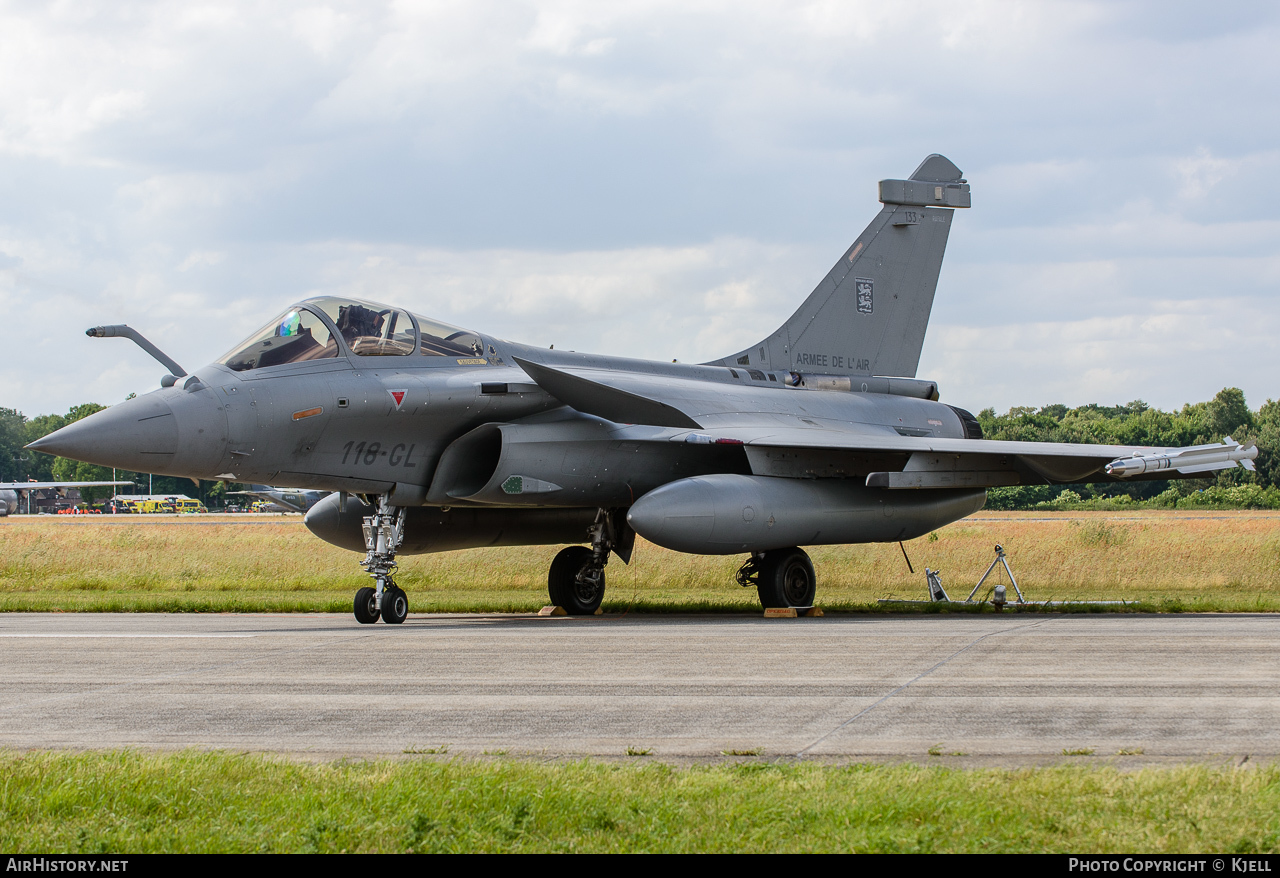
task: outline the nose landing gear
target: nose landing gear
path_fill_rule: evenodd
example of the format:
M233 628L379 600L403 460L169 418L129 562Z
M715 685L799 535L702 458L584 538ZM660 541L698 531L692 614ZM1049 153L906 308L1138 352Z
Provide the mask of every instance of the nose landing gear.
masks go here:
M357 621L363 624L373 624L380 618L388 624L401 624L407 616L408 608L407 594L394 583L395 556L402 542L406 508L391 505L386 494L379 497L375 513L363 519L363 531L367 553L361 565L375 581L375 588L361 588L355 595L354 612Z

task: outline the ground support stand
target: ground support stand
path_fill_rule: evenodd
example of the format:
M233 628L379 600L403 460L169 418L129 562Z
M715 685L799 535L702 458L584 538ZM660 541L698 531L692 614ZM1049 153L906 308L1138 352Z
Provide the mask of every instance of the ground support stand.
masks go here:
M971 602L974 596L999 563L1002 564L1017 595L1019 603L1027 603L1012 573L1007 560L1005 550L998 543L995 547L996 557L965 600L966 603ZM1002 595L998 595L998 603L1003 604Z

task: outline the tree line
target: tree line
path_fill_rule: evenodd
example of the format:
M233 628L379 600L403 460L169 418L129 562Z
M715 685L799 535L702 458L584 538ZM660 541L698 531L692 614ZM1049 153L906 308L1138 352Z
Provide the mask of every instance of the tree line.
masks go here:
M986 439L1177 447L1220 442L1227 435L1240 442L1255 441L1260 449L1254 473L1239 467L1213 474L1213 478L1165 481L1105 482L1074 486L1024 486L989 490L987 509L1066 508L1115 508L1134 503L1160 508L1280 508L1280 403L1269 399L1256 411L1249 409L1242 389L1225 387L1209 401L1187 404L1177 411L1167 413L1140 400L1113 407L1092 404L1071 408L1060 404L1041 407L1016 407L999 416L990 407L977 415Z
M1251 411L1240 388L1223 388L1212 400L1184 405L1178 412L1164 412L1139 400L1113 407L1091 404L1073 408L1058 404L1041 407L1016 407L999 416L991 407L977 414L986 439L1176 447L1218 442L1228 434L1241 443L1253 439L1261 450L1253 473L1238 467L1224 471L1209 479L1099 483L1076 486L1023 486L990 490L987 508L1005 509L1085 507L1108 508L1136 503L1160 507L1280 508L1280 402L1268 400L1256 411ZM0 408L0 481L95 481L112 479L112 469L25 450L24 445L104 408L94 402L72 407L65 415L49 414L29 418L12 408ZM154 493L182 493L220 504L227 485L205 482L198 487L188 479L154 476ZM81 495L91 501L111 496L111 488L86 488ZM147 474L116 471L116 478L134 480L145 491Z

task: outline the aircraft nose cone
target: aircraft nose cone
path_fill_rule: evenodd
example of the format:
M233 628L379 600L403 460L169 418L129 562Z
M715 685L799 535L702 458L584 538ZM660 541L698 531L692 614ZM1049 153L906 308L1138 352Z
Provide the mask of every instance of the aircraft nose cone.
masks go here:
M131 399L69 425L27 446L31 449L80 461L132 471L209 479L215 475L226 446L226 417L210 391L203 389L193 392L172 388Z
M30 444L28 448L84 462L143 472L161 472L163 464L171 461L178 448L178 428L172 409L164 400L148 395L130 400L84 418Z

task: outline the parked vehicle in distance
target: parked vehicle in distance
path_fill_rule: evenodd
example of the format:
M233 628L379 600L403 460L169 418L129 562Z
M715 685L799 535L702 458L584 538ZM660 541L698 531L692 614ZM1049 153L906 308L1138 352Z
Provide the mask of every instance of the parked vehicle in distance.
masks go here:
M108 501L108 507L117 513L147 514L182 513L207 513L208 509L200 500L181 495L118 495Z

